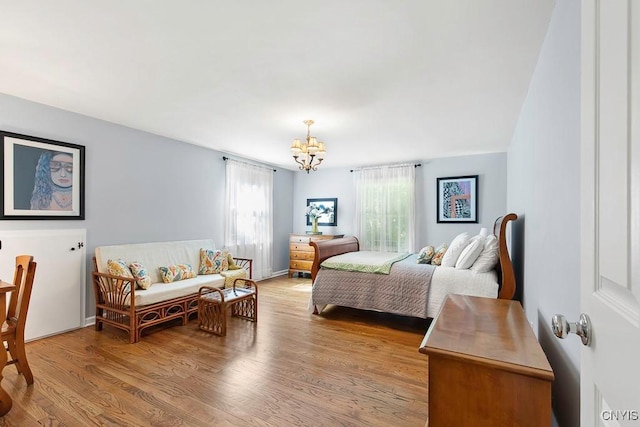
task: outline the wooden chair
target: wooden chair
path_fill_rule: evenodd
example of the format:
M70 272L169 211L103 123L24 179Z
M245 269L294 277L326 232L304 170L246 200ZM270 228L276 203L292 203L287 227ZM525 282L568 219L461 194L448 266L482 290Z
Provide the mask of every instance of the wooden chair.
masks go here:
M18 373L23 375L28 385L33 384L34 379L26 357L24 337L26 320L36 267L36 262L33 261L33 256L27 255L20 255L16 257L16 265L13 284L16 286L16 290L12 292L8 306L7 311L6 321L1 330L2 341L7 343L6 351L10 353L11 359L7 363L7 365L15 363Z

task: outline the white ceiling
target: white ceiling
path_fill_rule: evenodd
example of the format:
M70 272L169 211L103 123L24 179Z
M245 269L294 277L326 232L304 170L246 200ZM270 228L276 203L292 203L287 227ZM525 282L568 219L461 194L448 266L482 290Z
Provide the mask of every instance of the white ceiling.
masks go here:
M305 118L316 120L311 132L328 146L324 167L352 167L507 150L554 6L554 0L275 0L271 1L251 0L120 0L98 1L74 0L0 0L0 92L281 167L296 169L289 150L292 139L306 136Z

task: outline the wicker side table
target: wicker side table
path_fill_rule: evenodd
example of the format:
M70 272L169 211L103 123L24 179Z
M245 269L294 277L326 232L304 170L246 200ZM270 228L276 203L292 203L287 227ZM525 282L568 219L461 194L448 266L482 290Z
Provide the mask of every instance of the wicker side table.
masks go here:
M199 328L205 331L221 336L225 336L227 327L226 314L227 308L231 308L232 316L242 318L253 322L257 322L258 298L258 288L256 283L251 279L238 278L233 282L233 287L225 289L219 289L207 286L201 287L199 291L198 306L198 318Z

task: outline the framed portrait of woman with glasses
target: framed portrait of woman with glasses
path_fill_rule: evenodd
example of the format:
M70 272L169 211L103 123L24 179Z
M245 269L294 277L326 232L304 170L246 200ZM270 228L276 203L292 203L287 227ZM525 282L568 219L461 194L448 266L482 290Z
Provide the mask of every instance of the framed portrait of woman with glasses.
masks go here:
M0 160L2 183L0 187L2 208L0 212L0 219L36 220L68 219L84 220L84 176L85 146L2 131L0 131L2 146L0 153Z

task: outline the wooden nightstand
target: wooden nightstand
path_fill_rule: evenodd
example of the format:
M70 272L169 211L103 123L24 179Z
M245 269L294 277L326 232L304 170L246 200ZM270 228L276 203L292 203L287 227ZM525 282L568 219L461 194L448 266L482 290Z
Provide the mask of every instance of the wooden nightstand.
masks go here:
M312 241L325 240L339 238L343 237L345 235L327 235L291 234L289 242L290 254L290 263L288 277L292 277L294 273L311 273L311 269L314 259L314 248L308 244Z
M429 427L458 425L489 426L551 426L551 384L555 376L529 324L520 303L516 301L455 295L449 295L425 336L419 351L428 355L429 385Z

